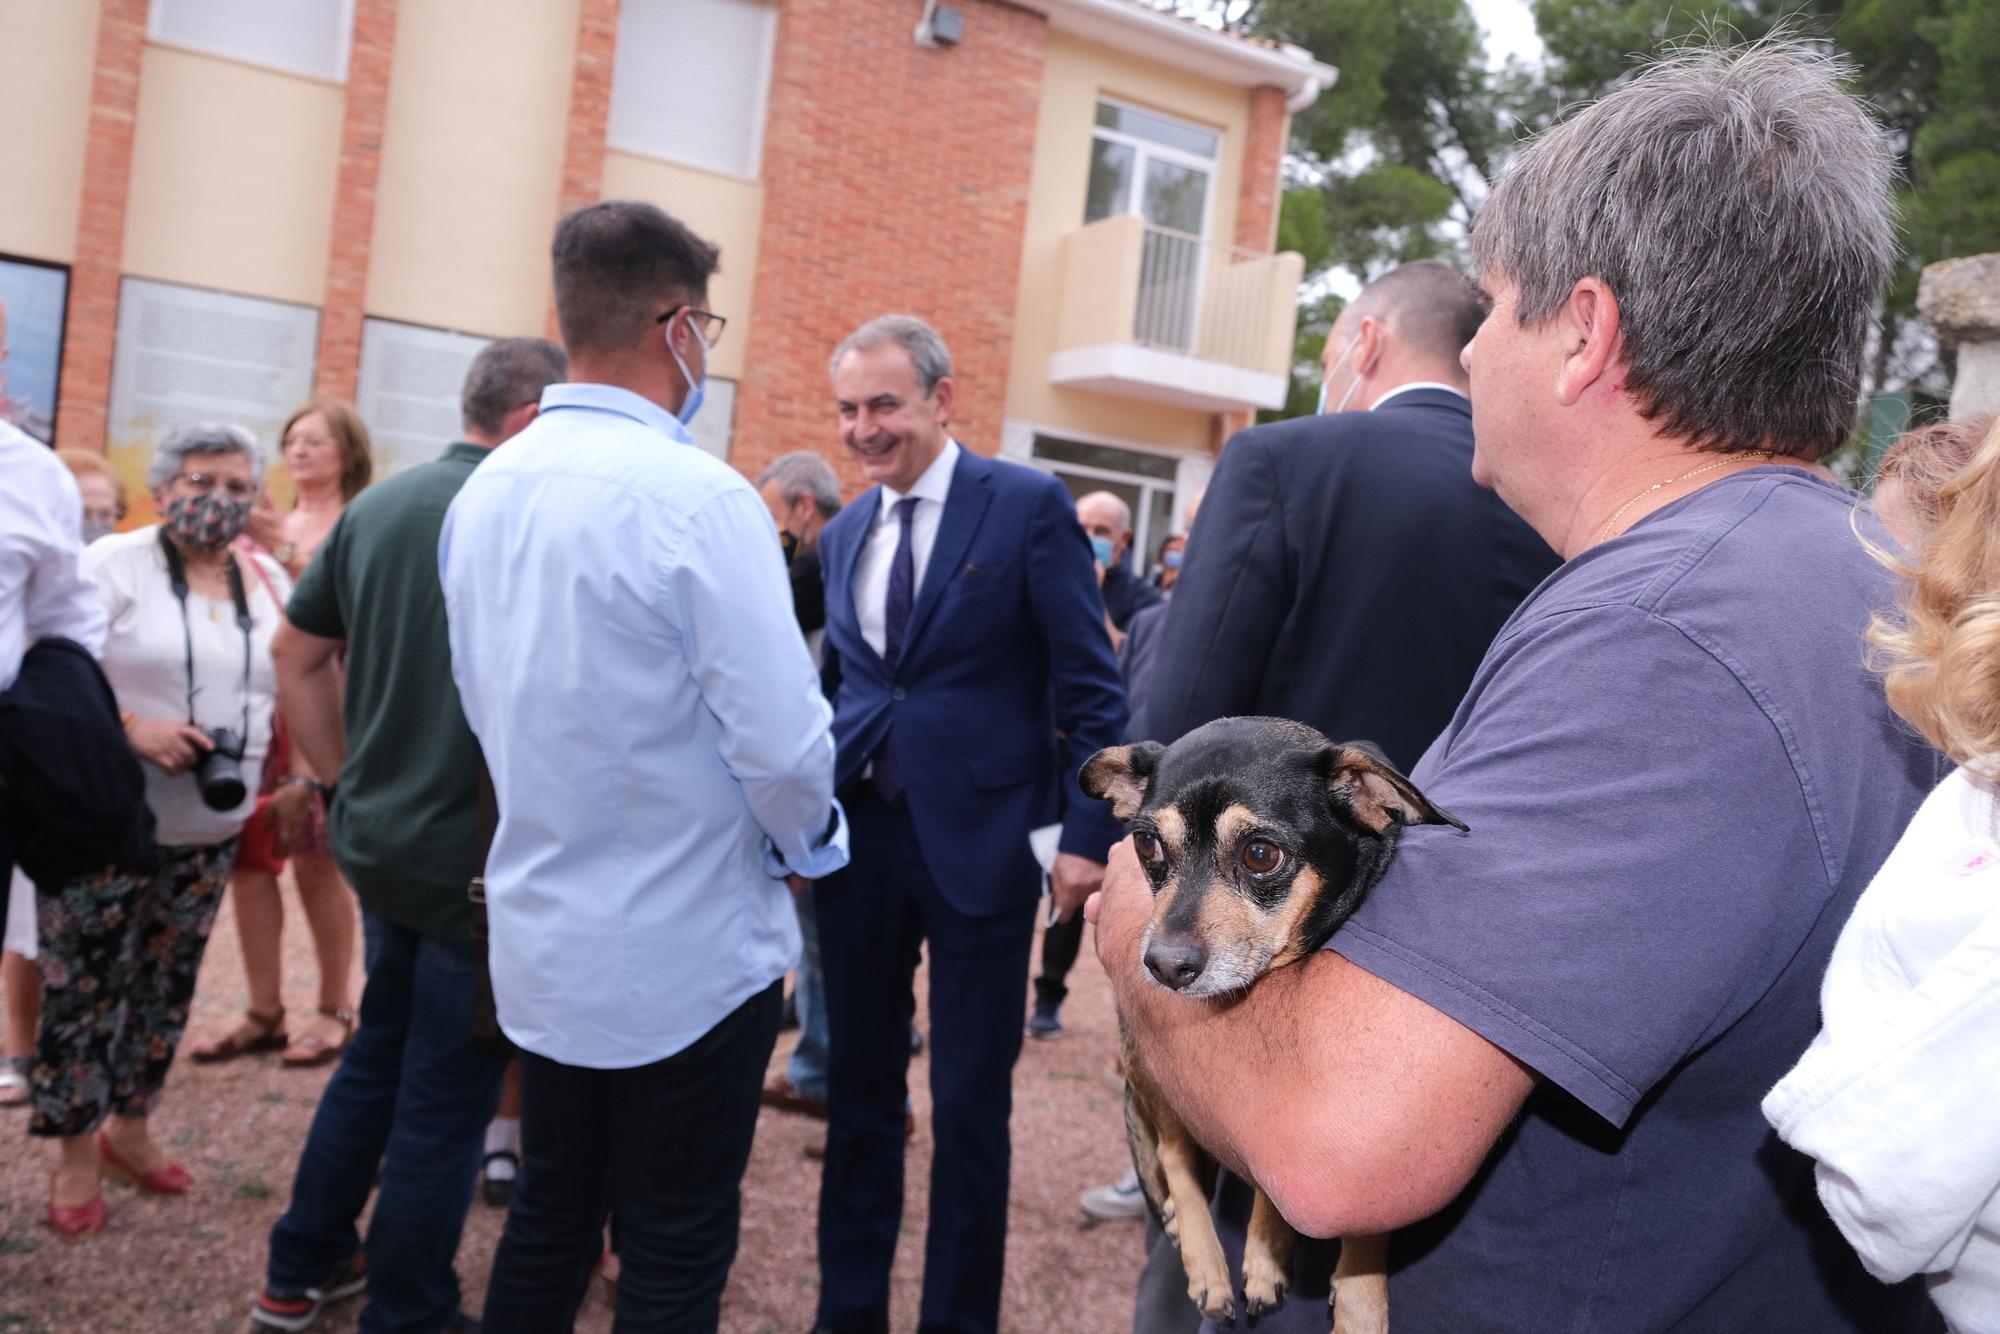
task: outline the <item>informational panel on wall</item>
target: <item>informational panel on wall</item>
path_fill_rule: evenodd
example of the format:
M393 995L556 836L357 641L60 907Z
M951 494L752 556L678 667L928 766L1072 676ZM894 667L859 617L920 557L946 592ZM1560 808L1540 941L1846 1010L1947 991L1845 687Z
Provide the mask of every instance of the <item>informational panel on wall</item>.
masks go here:
M473 360L490 340L483 337L370 317L364 321L356 405L370 432L374 453L374 475L379 480L412 465L436 458L446 445L461 438L463 382Z
M47 443L53 440L69 272L64 266L0 255L0 419Z
M199 421L229 421L251 430L265 452L273 492L282 507L290 501L290 487L277 453L278 435L286 419L312 395L320 314L315 308L128 277L122 280L109 409L108 454L129 488L137 522L149 521L144 475L157 443L173 427Z
M735 381L711 377L706 380L703 405L688 430L698 446L723 462L729 462L736 385Z

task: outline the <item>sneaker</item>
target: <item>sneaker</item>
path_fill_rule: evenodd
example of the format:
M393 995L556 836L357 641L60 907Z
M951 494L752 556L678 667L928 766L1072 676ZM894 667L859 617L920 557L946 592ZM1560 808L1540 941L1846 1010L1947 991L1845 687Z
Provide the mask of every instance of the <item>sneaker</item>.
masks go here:
M298 1293L273 1291L267 1287L253 1306L252 1317L254 1328L294 1332L309 1329L328 1306L362 1295L367 1289L365 1257L358 1253L347 1263L318 1284Z
M1093 1218L1105 1221L1115 1221L1141 1218L1146 1213L1147 1203L1135 1170L1130 1170L1115 1183L1093 1187L1081 1193L1079 1203L1084 1212Z
M1040 1040L1054 1040L1063 1034L1059 1004L1038 999L1034 1004L1032 1013L1025 1027L1027 1036Z

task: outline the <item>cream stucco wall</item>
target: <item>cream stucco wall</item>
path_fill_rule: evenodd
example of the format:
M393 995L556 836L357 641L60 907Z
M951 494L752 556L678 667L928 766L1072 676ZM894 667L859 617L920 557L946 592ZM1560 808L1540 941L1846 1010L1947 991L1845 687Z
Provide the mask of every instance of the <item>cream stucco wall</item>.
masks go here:
M603 178L605 198L632 198L652 202L677 218L720 250L720 268L709 289L710 310L727 318L730 324L714 354L713 374L731 379L741 378L747 338L764 192L760 183L620 151L607 151Z
M95 3L51 3L47 0L0 0L0 124L10 128L0 138L0 217L0 250L58 262L73 262L88 128L89 104L99 8Z
M1096 100L1107 96L1220 131L1222 139L1212 190L1208 237L1226 244L1234 235L1243 153L1250 115L1249 90L1217 83L1059 32L1050 33L1043 79L1007 397L1007 417L1053 430L1188 450L1212 450L1215 419L1209 414L1098 392L1058 388L1048 381L1049 358L1057 348L1064 279L1063 238L1083 225Z
M152 43L143 51L122 267L127 274L319 306L326 278L344 99L339 85Z
M577 0L506 6L503 18L487 0L403 0L399 8L376 201L366 305L368 314L494 336L543 334L550 296L548 246L558 210L577 28Z

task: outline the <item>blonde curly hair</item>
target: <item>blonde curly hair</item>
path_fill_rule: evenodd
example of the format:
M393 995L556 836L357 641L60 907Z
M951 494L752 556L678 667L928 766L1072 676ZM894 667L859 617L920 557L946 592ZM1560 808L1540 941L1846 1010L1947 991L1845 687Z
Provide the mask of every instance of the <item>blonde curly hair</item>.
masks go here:
M2000 423L1990 426L1970 460L1937 488L1934 508L1924 503L1923 526L1911 556L1897 556L1878 551L1877 556L1906 577L1898 622L1876 616L1868 632L1876 669L1883 675L1890 705L1931 743L1987 784L2000 781Z

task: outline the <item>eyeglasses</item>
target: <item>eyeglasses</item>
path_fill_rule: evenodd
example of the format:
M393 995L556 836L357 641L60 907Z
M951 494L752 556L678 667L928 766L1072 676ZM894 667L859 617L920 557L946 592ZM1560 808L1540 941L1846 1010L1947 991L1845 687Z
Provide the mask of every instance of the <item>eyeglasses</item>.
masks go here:
M255 487L250 483L240 479L220 480L216 476L199 472L187 472L179 475L175 480L200 494L206 494L214 490L218 484L233 498L248 498L255 494Z
M676 315L686 310L691 320L698 322L697 329L707 347L713 349L719 341L726 327L727 321L726 317L685 305L672 309L656 317L656 324L664 325Z

